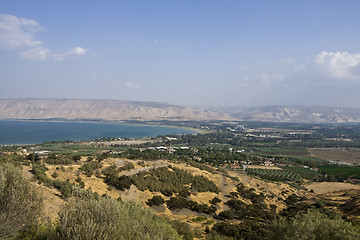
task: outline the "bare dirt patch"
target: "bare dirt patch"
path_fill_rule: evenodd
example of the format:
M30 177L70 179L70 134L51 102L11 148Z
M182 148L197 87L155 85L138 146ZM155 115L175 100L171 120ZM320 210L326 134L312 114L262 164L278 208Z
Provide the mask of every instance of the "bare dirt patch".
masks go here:
M34 176L35 175L31 172L32 168L29 166L22 166L22 172L25 178L29 180L31 180Z
M315 193L321 194L334 192L343 190L356 189L360 189L360 186L348 183L336 182L323 182L319 183L313 183L305 187L310 190L312 189Z
M39 190L40 190L44 198L44 208L45 216L48 217L52 222L56 219L61 208L64 206L65 202L60 196L60 192L57 190L53 188L49 188L45 186L39 186Z
M339 161L349 163L360 163L360 149L356 148L345 149L335 148L317 148L315 149L311 149L309 150L312 155L321 158L331 161Z

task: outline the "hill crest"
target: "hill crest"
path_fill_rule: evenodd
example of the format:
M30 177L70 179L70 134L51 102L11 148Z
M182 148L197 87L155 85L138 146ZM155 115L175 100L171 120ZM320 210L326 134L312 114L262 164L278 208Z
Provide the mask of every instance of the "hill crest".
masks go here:
M118 100L79 99L78 99L2 99L0 102L0 119L55 119L76 120L80 119L91 120L101 120L110 121L133 120L147 121L158 120L181 120L185 121L192 120L225 120L230 119L227 115L208 111L198 110L187 107L155 102L128 101Z
M257 121L280 122L324 123L360 123L360 108L329 107L321 106L308 106L286 105L279 105L277 106L266 106L244 107L223 107L213 108L213 110L224 114L228 114L230 117L245 121Z

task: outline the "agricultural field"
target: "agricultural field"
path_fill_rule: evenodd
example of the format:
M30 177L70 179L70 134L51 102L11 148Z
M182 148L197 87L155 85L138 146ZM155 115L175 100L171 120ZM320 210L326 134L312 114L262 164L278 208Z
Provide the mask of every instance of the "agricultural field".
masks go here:
M328 165L322 165L324 166L319 166L319 170L322 174L326 174L334 178L334 180L338 181L342 181L350 179L360 179L360 166L346 166Z
M270 147L254 147L250 148L252 149L255 155L261 156L265 156L270 154L273 155L293 156L305 156L309 154L307 150L304 148L288 148Z
M319 175L319 173L313 170L301 167L283 167L279 170L280 169L275 169L253 168L248 168L246 169L249 174L252 175L258 176L265 179L277 181L285 180L290 181L296 181L304 179L313 180L311 179L316 179Z
M309 156L275 156L275 157L272 161L275 163L281 164L296 165L300 165L307 166L313 168L318 167L316 166L322 165L329 164L329 161L320 158Z
M360 164L360 149L356 148L351 148L347 149L341 148L315 148L309 150L312 155L321 158L331 161L338 161L342 162Z
M275 166L270 166L254 165L249 165L248 164L247 169L261 169L276 170L283 170L279 167Z

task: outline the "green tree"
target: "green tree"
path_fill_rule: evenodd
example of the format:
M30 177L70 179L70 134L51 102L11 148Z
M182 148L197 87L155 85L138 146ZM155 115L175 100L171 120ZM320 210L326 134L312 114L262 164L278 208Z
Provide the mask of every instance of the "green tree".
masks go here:
M13 237L20 232L24 231L38 222L39 216L41 213L43 199L31 183L25 179L19 169L10 164L2 164L0 167L0 239L4 239Z

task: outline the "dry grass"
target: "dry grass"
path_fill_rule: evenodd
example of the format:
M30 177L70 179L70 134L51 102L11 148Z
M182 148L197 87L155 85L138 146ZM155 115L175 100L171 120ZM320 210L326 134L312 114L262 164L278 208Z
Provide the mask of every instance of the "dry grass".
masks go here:
M311 149L309 150L312 155L321 158L332 161L340 161L350 163L360 163L360 149L346 149L346 150L338 148L328 148L324 149L320 148L315 148L317 149Z
M41 191L44 197L44 208L45 216L49 218L52 221L56 220L57 217L60 210L66 202L60 197L60 192L57 190L53 188L49 188L44 186L41 186Z
M343 190L356 189L360 189L360 186L348 183L336 182L323 182L319 183L313 183L305 187L310 190L312 189L315 193L321 194L335 192Z
M224 204L228 199L226 196L231 192L236 192L236 185L240 182L244 184L246 188L254 188L256 193L262 192L267 196L266 203L276 205L278 211L287 207L278 198L284 199L288 196L294 193L301 195L310 194L305 191L299 191L284 183L266 181L255 178L239 172L229 172L230 175L239 178L239 182L233 180L225 177L221 174L213 174L206 171L196 168L184 163L179 164L171 163L172 166L189 172L194 175L202 175L213 181L222 191L218 194L209 192L192 194L190 199L199 203L209 204L209 201L216 196L223 202L217 204L218 208L217 214L229 208ZM73 183L78 184L75 180L79 175L85 183L85 189L91 188L93 192L97 192L100 195L106 194L116 199L120 197L124 200L132 200L140 203L149 209L150 207L146 205L146 201L156 195L160 195L166 200L170 199L160 193L154 193L147 190L143 191L138 190L136 186L132 185L128 190L120 191L105 184L102 178L98 178L94 176L88 177L78 170L81 164L75 164L70 166L64 166L66 171L61 171L57 170L58 175L57 179L64 180L68 179ZM165 205L160 207L151 209L157 214L166 217L172 220L178 220L189 223L192 229L202 231L206 228L204 222L193 222L192 219L201 216L206 216L209 220L213 217L203 214L197 213L187 209L183 209L179 211L170 211ZM56 190L48 190L50 195L45 198L49 198L46 204L49 212L52 216L56 216L63 201L56 194ZM120 166L129 161L134 165L136 170L144 168L138 164L140 160L134 160L109 158L103 161L103 169L113 164ZM168 165L168 162L159 160L160 161L145 161L146 166ZM52 179L51 175L59 165L46 165L49 169L47 172L48 177ZM246 203L251 204L250 200L246 199L241 199ZM80 163L86 162L86 158L83 158ZM280 194L284 191L288 192L283 195ZM120 174L126 174L126 170ZM53 197L49 196L53 194Z

